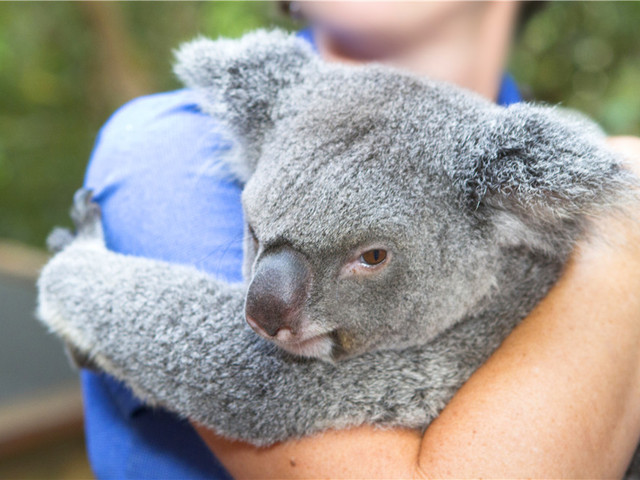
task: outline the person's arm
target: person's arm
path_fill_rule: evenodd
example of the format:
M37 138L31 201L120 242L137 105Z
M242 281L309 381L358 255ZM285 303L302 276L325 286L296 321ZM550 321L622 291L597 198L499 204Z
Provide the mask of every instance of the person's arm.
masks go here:
M199 433L234 477L322 478L329 477L547 477L621 477L628 466L640 436L640 231L630 220L600 220L601 231L607 234L609 241L595 239L580 246L559 282L531 314L515 329L494 354L466 383L422 436L411 430L381 430L370 427L330 432L265 448L226 440L199 426ZM614 138L609 143L632 161L635 172L640 173L640 139Z

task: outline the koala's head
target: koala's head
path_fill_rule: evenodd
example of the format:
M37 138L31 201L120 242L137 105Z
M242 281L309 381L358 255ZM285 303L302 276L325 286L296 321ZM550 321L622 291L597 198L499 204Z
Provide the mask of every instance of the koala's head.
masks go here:
M201 92L203 109L227 123L239 142L228 162L238 177L247 183L242 196L246 220L245 275L247 279L246 320L256 332L291 353L332 360L376 349L401 348L426 342L475 311L493 292L504 248L530 249L561 257L567 253L589 215L615 202L616 193L633 181L602 143L602 134L588 122L550 108L521 105L504 108L455 87L375 65L355 67L322 62L306 41L284 33L259 31L237 40L198 40L180 49L176 70L187 85Z

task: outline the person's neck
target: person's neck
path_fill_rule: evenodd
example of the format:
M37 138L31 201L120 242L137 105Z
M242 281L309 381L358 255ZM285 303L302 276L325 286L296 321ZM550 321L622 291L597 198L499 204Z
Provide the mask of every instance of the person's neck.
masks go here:
M419 38L392 46L379 44L364 38L344 40L320 28L314 28L314 37L319 53L325 60L346 63L356 63L375 62L392 66L420 75L453 83L476 92L485 97L495 101L498 95L504 68L504 64L512 34L511 27L514 10L497 1L484 6L485 11L479 16L465 16L441 22L440 26L432 28Z

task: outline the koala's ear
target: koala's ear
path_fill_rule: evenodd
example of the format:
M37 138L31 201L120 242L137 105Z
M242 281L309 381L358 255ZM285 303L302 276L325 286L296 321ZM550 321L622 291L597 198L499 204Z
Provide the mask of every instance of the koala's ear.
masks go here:
M466 200L474 210L484 213L496 223L499 241L509 244L522 244L552 252L581 233L590 218L606 211L624 208L630 199L638 194L638 179L624 167L621 159L606 146L604 133L592 122L579 114L557 108L517 104L506 108L497 108L490 123L478 127L476 133L467 138L466 145L454 175L463 191Z
M218 118L231 128L242 148L242 154L236 155L232 167L241 180L247 180L255 168L264 134L272 125L272 111L282 90L302 80L304 68L313 62L318 62L317 56L308 42L296 36L279 30L270 31L258 30L237 40L226 39L212 40L201 38L184 45L175 53L177 61L173 71L187 86L201 93L201 109Z

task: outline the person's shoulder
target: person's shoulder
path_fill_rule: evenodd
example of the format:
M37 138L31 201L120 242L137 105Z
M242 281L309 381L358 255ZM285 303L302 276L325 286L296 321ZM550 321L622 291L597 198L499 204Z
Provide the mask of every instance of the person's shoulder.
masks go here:
M186 90L139 98L121 107L103 127L87 169L84 186L93 191L93 198L101 206L104 231L109 248L119 252L188 264L198 262L198 267L237 280L240 275L241 243L243 225L240 199L241 185L234 180L226 165L225 154L232 146L230 138L219 126L219 122L199 109L196 93ZM221 255L211 255L218 250Z
M138 173L141 168L152 169L164 168L176 162L200 162L205 158L210 158L216 152L221 152L230 148L229 136L225 134L218 121L200 110L196 93L190 90L186 89L150 95L134 99L118 109L104 125L98 135L90 161L86 179L93 183L112 177L115 171L118 175Z
M125 138L147 132L157 133L158 127L172 128L184 123L185 117L191 117L192 123L209 123L213 120L201 112L198 106L196 95L193 91L185 89L153 94L131 100L115 111L102 128L99 135L99 142L107 140L114 135L120 143Z
M190 109L196 108L197 104L195 94L192 90L186 89L155 93L135 98L129 101L117 109L104 126L108 126L123 119L132 120L139 120L152 118L159 114L176 109L181 109L185 108Z
M624 157L628 166L636 175L640 176L640 137L632 136L615 136L607 138L607 142L609 146Z
M613 146L632 155L640 155L640 137L634 136L612 136L607 139L608 143Z

